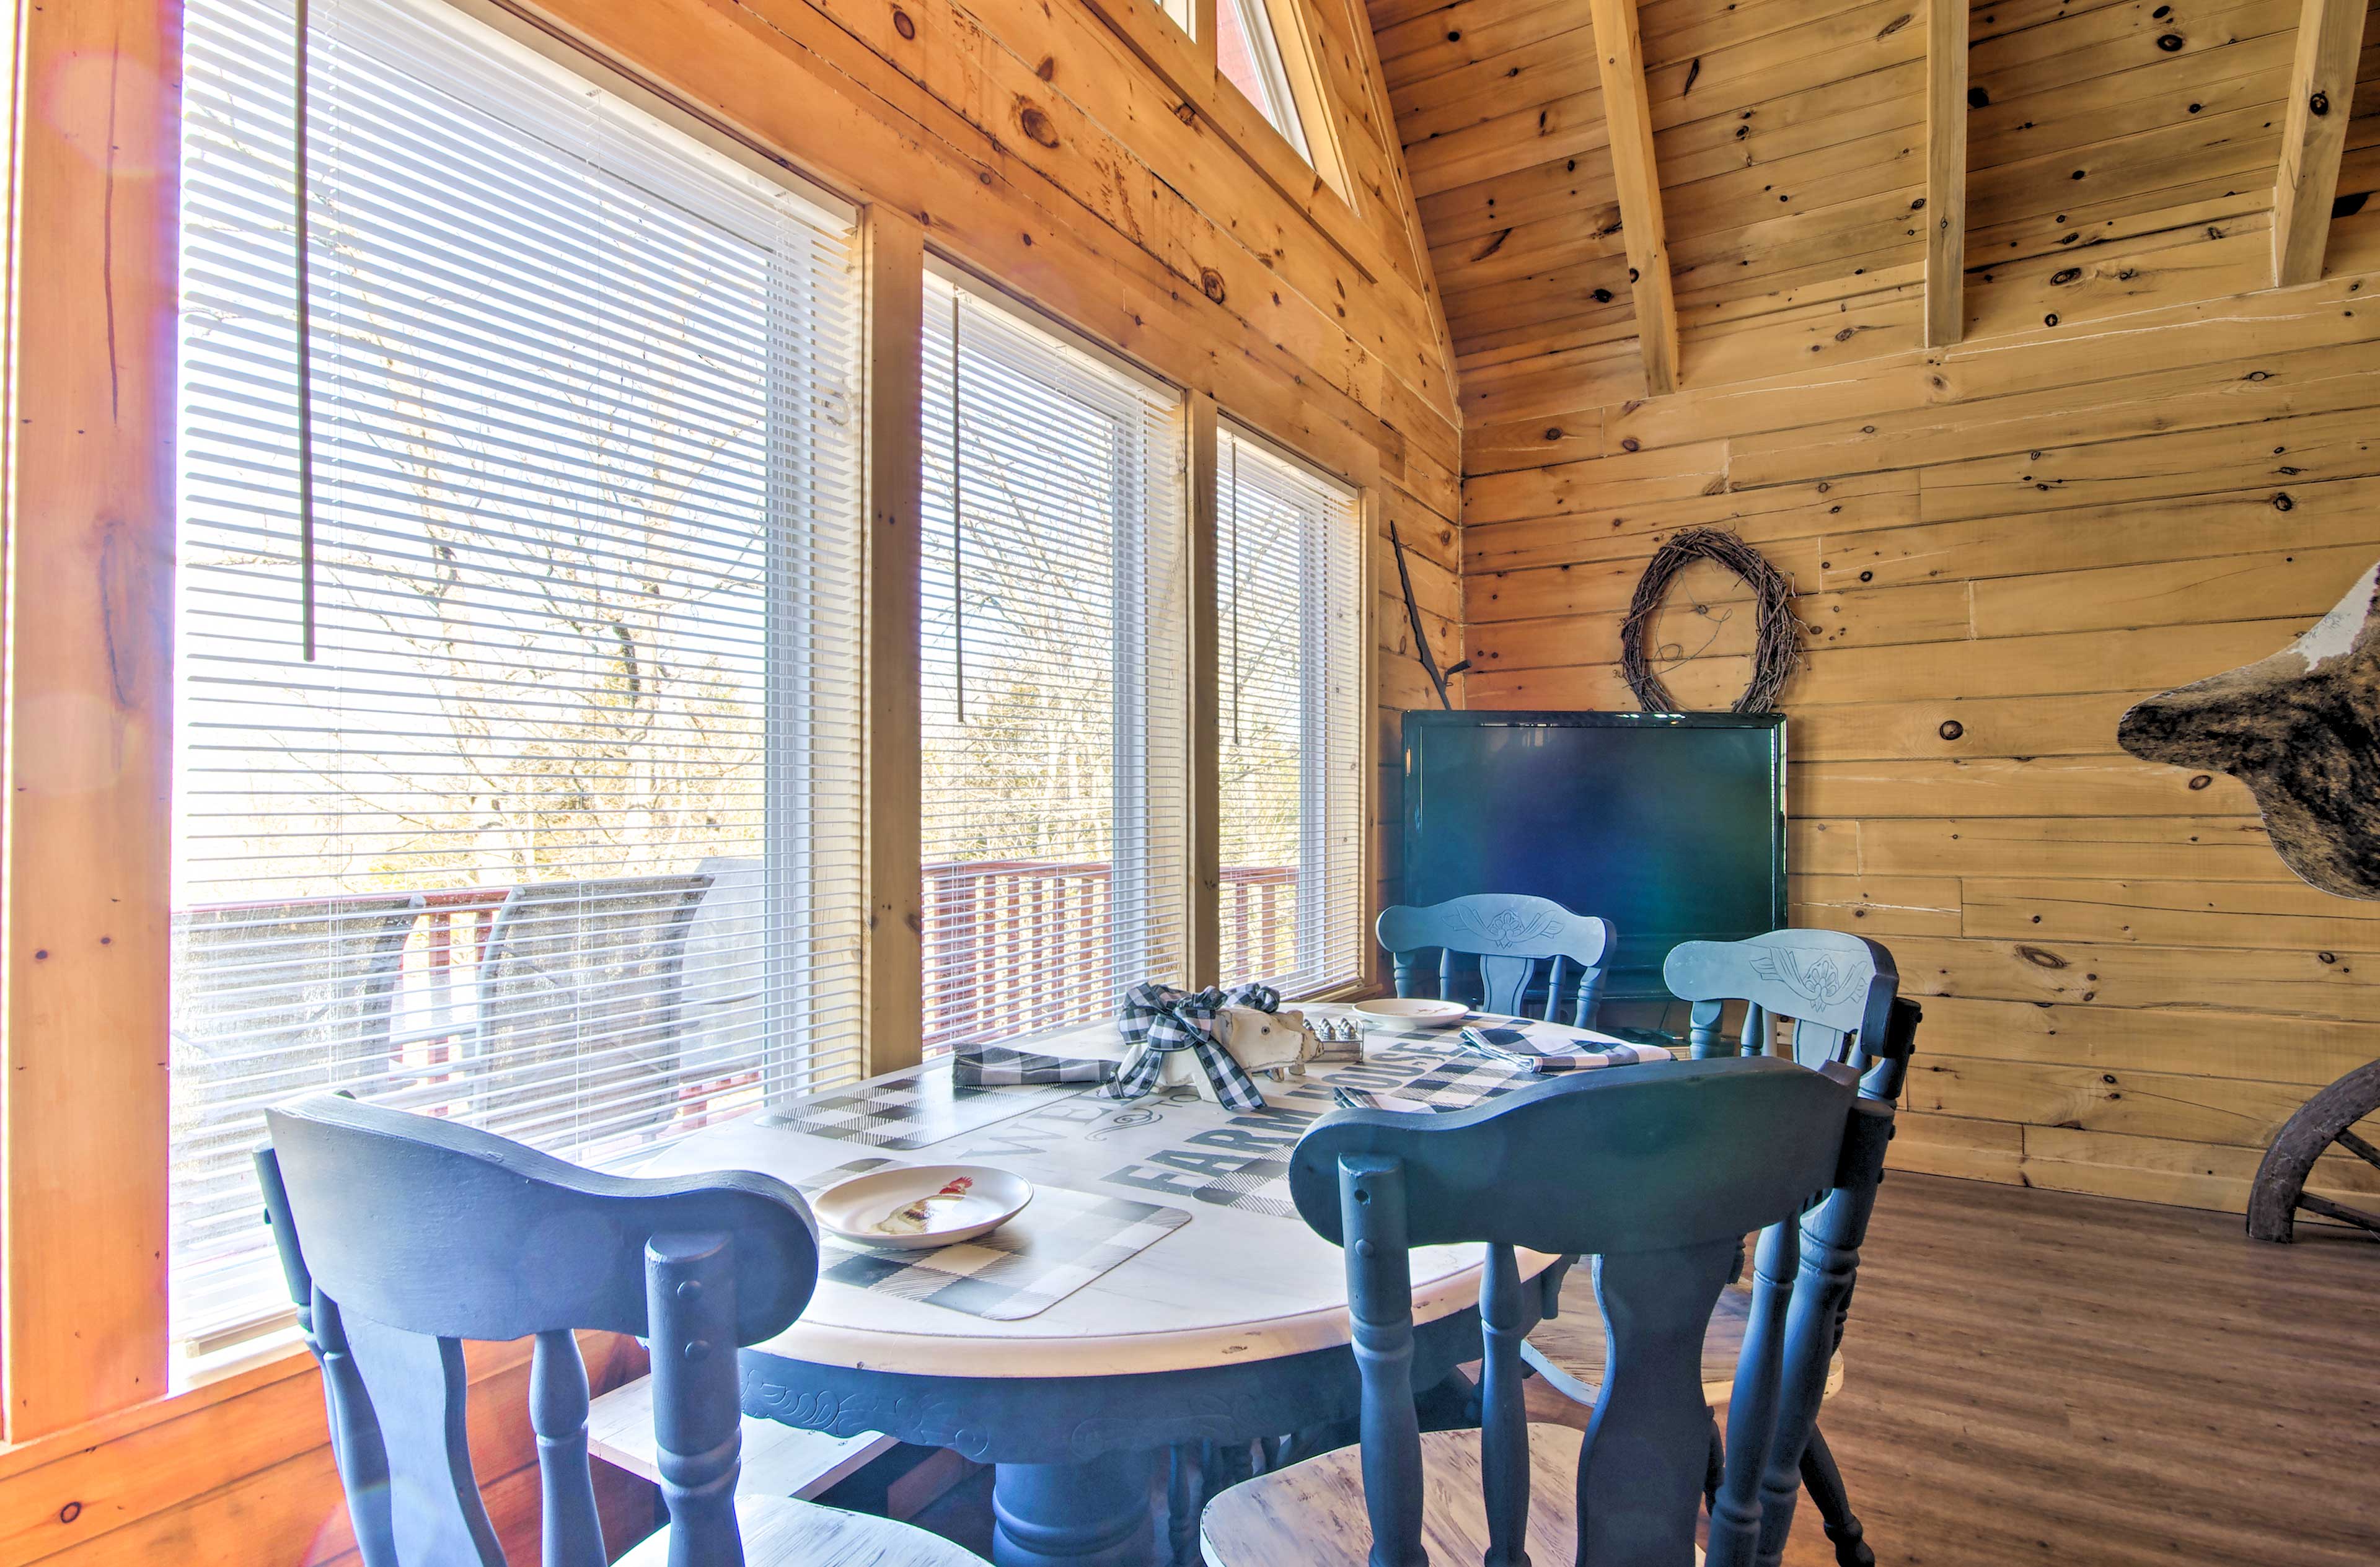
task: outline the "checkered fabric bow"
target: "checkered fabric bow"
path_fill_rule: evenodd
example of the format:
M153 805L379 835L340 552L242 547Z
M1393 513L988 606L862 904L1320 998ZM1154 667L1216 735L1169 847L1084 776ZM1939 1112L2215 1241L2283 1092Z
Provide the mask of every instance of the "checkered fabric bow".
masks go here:
M1257 1087L1216 1037L1216 1022L1224 1006L1243 1006L1273 1013L1281 1001L1273 988L1250 982L1227 992L1214 986L1192 994L1151 981L1133 987L1124 996L1119 1027L1130 1053L1113 1080L1099 1091L1121 1101L1140 1098L1158 1086L1166 1053L1192 1049L1221 1103L1238 1111L1257 1111L1267 1107Z

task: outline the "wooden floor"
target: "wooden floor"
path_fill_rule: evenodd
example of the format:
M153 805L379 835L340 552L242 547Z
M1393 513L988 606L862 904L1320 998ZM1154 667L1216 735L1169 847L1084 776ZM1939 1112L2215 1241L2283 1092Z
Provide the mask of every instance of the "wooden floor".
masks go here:
M2231 1216L1899 1173L1887 1178L1862 1270L1846 1349L1848 1381L1822 1418L1881 1567L2128 1567L2131 1564L2370 1565L2380 1558L2380 1245L2328 1230L2287 1248L2252 1245ZM989 1544L988 1484L949 1497L925 1522L982 1549ZM1804 1501L1786 1567L1828 1567L1834 1558Z
M1847 1342L1848 1381L1822 1419L1880 1563L1965 1567L2047 1562L2118 1567L2132 1563L2359 1564L2380 1558L2380 1245L2329 1229L2286 1248L2251 1244L2235 1217L1986 1184L1895 1174L1885 1185L1863 1265ZM1822 1536L1798 1523L1791 1567L1831 1561Z

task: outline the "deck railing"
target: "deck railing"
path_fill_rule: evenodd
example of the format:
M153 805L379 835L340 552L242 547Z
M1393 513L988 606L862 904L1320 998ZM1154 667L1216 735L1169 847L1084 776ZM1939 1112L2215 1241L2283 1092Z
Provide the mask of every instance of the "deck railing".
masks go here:
M1111 1012L1114 988L1150 976L1118 972L1118 962L1128 962L1114 925L1111 864L1105 862L1003 860L934 862L925 866L924 934L927 1009L924 1047L930 1054L973 1042L1016 1037ZM1221 972L1229 981L1284 972L1293 960L1297 872L1294 867L1230 867L1221 875Z
M934 862L923 867L928 1051L978 1040L1010 1037L1109 1012L1111 985L1142 977L1113 974L1117 946L1109 862L987 860ZM480 971L495 921L512 889L499 885L424 892L397 957L384 1017L389 1075L427 1089L455 1070L479 1020ZM1297 874L1295 867L1249 866L1223 870L1220 916L1221 976L1231 982L1286 972L1294 961ZM389 897L379 894L317 903L319 909ZM222 905L191 912L227 912Z

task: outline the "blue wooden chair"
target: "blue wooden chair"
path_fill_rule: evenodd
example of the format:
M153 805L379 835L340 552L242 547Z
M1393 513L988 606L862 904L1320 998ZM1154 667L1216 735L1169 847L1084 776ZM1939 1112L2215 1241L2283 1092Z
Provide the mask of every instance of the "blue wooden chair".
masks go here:
M1674 948L1664 969L1670 993L1691 1004L1689 1043L1694 1056L1767 1054L1782 1043L1804 1067L1840 1062L1860 1075L1862 1094L1888 1103L1897 1103L1921 1011L1897 997L1897 970L1890 953L1879 944L1841 932L1789 928L1737 943L1684 943ZM1798 1440L1798 1467L1842 1567L1872 1567L1874 1558L1816 1418L1822 1400L1842 1385L1840 1357L1821 1368L1815 1380L1789 1389L1789 1421ZM1572 1311L1551 1317L1532 1332L1523 1353L1548 1390L1532 1397L1541 1417L1584 1420L1606 1373L1604 1324L1592 1313ZM1725 1404L1745 1337L1752 1298L1751 1284L1742 1283L1725 1293L1706 1329L1702 1356L1706 1393L1715 1407ZM1742 1024L1732 1040L1723 1031L1723 1012L1731 1003L1743 1007ZM1789 1492L1774 1510L1789 1525L1794 1497ZM1832 1337L1839 1349L1844 1324L1839 1317Z
M1886 1040L1898 983L1897 969L1888 949L1873 941L1832 930L1788 928L1734 943L1686 942L1673 948L1664 966L1664 983L1674 996L1690 1004L1689 1046L1694 1056L1773 1054L1779 1024L1790 1022L1791 1055L1805 1067L1839 1060L1873 1067L1874 1047ZM1722 1036L1723 1012L1730 1002L1744 1006L1739 1035L1732 1043ZM1900 1079L1893 1076L1888 1098L1897 1098Z
M574 1330L603 1330L649 1339L666 1527L622 1558L623 1567L982 1567L974 1555L905 1525L788 1500L736 1496L740 1440L737 1348L782 1332L806 1308L816 1282L819 1243L804 1199L774 1178L743 1172L647 1181L594 1174L486 1132L325 1094L267 1112L272 1144L255 1156L285 1272L324 1380L333 1443L364 1567L505 1567L476 1484L468 1442L463 1340L534 1339L529 1396L541 1477L544 1567L606 1567L587 1451L589 1388Z
M1568 964L1574 967L1572 1024L1585 1029L1594 1026L1605 982L1603 960L1617 938L1608 920L1576 914L1551 900L1523 895L1483 894L1467 896L1427 906L1393 906L1382 910L1376 924L1378 940L1392 958L1394 987L1400 998L1420 994L1422 955L1435 947L1440 955L1434 998L1454 999L1459 982L1470 972L1463 958L1475 958L1483 994L1482 1010L1518 1016L1542 961L1551 963L1546 977L1545 1020L1559 1023Z
M1858 1095L1852 1073L1761 1057L1622 1067L1586 1074L1451 1115L1341 1111L1315 1124L1292 1154L1291 1186L1301 1217L1344 1250L1361 1396L1361 1441L1226 1490L1205 1510L1201 1544L1211 1567L1404 1567L1482 1561L1495 1567L1573 1561L1585 1567L1688 1567L1711 1449L1699 1367L1703 1326L1732 1271L1742 1235L1760 1229L1759 1282L1732 1398L1725 1473L1712 1507L1709 1560L1733 1567L1755 1562L1777 1476L1779 1402L1798 1378L1824 1371L1837 1305L1852 1279L1893 1120L1891 1105ZM1524 1421L1519 1350L1543 1294L1521 1282L1514 1248L1597 1256L1596 1291L1614 1333L1610 1364L1589 1431ZM1409 1248L1484 1241L1482 1427L1422 1435L1415 1411Z

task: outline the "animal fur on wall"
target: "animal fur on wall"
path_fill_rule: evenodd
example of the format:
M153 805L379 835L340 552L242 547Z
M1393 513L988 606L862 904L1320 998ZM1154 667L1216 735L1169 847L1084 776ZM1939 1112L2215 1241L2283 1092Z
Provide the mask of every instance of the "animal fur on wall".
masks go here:
M2308 884L2345 898L2380 898L2380 564L2374 565L2323 620L2289 647L2264 659L2158 695L2125 713L2117 738L2126 751L2143 759L2224 772L2242 779L2256 799L2273 844L2286 863Z

